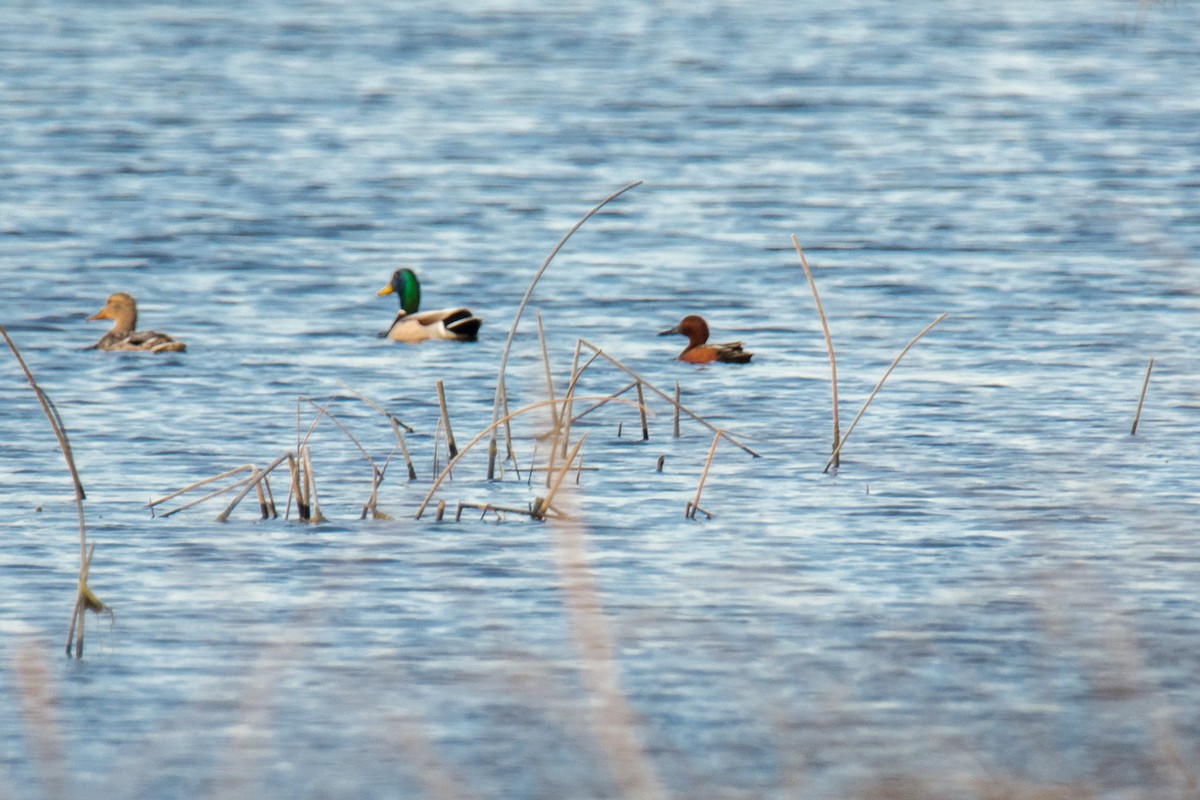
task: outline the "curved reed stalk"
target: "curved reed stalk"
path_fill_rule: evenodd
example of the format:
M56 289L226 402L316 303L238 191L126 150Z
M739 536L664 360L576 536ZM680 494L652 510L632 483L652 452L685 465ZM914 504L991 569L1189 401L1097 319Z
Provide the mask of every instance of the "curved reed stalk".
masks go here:
M793 233L791 240L799 256L813 296L822 326L831 368L832 406L833 440L833 446L835 453L838 448L841 440L840 431L837 370L836 360L829 327L814 279L803 251L798 242L797 238ZM836 455L833 460L834 467L839 463Z
M80 567L77 593L73 608L66 648L67 656L72 654L72 638L78 622L78 635L76 639L75 656L81 659L83 646L83 615L86 610L101 610L109 608L97 598L87 585L87 577L90 564L90 553L88 549L83 501L86 497L74 460L68 437L62 420L49 396L43 391L4 326L0 324L0 332L33 389L46 416L63 453L72 481L79 528L80 554Z
M479 442L502 425L519 416L534 410L540 409L554 402L560 403L565 402L565 398L557 400L546 400L535 402L492 422L463 447L454 458L449 461L439 474L420 505L415 515L415 519L420 519L435 492L457 462ZM600 396L590 396L579 399L592 401L599 400ZM631 405L636 404L623 399L619 399L615 402L622 402Z
M501 415L501 404L507 405L507 396L505 382L506 367L509 355L521 317L536 285L552 260L562 248L570 237L591 217L607 204L629 190L641 184L640 179L611 194L602 200L589 211L563 236L544 261L532 279L519 305L509 330L499 366L492 416L493 423L497 422ZM496 454L495 433L496 427L493 431L489 444L488 480L494 480ZM505 406L505 417L509 416Z
M898 354L874 388L851 424L845 435L841 440L826 463L823 472L827 472L840 455L841 450L855 427L882 386L884 382L894 369L902 358L914 344L946 317L949 313L943 313L918 333Z

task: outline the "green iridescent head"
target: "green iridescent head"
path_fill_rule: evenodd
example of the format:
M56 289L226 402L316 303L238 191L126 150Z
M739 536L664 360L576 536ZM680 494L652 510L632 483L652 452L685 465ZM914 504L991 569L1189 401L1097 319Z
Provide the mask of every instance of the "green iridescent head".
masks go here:
M398 270L393 274L390 283L377 292L377 296L381 296L394 293L398 296L400 308L407 314L417 313L420 303L420 288L418 280L414 272L408 268L403 268Z

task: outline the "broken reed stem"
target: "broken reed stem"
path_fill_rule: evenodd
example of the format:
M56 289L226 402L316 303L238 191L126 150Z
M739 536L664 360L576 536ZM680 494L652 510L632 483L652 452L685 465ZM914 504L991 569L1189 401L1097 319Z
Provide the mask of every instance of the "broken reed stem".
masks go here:
M226 522L236 507L251 489L258 489L259 502L263 520L268 518L268 510L262 493L261 484L271 472L290 456L290 452L285 452L279 456L264 469L260 471L255 466L251 476L247 483L222 512L216 518L216 522Z
M637 393L637 397L642 433L642 441L648 441L649 437L647 417L645 407L643 390L641 381L636 381Z
M309 517L309 509L302 489L301 470L301 460L289 452L288 459L291 476L291 482L285 519L290 518L291 497L295 497L298 517L301 521L307 521Z
M557 492L565 476L569 471L576 456L587 437L586 432L571 450L541 503L535 506L533 515L534 519L544 520L547 510L551 507L554 496Z
M540 343L542 352L548 399L554 402L555 396L551 366L541 312L538 308L536 315ZM559 424L556 404L552 403L549 407L551 414L551 428L556 429Z
M673 434L674 438L680 438L680 408L681 410L680 400L681 392L679 380L675 381L673 404Z
M489 435L498 427L519 416L544 407L552 401L546 400L533 403L509 414L505 417L490 424L479 433L465 446L459 451L458 455L447 464L435 479L427 494L421 503L415 515L415 519L420 519L437 489L450 471L462 457L466 455L475 445ZM600 398L594 397L586 397L580 399L595 400ZM624 400L618 400L617 402L631 402ZM564 403L565 399L556 402Z
M311 458L311 450L306 445L303 450L303 458L307 493L310 512L310 522L317 523L325 521L319 507L319 500Z
M445 395L444 384L442 379L436 379L436 386L441 416L442 426L445 433L446 442L449 455L452 459L457 453L457 449L452 430Z
M397 442L406 464L409 480L416 480L417 476L414 465L408 450L398 422L395 418L390 418L390 420Z
M639 381L664 400L672 404L677 411L681 411L713 432L721 432L726 439L747 453L756 458L761 457L760 454L739 441L726 431L719 429L702 417L681 404L650 382L596 346L585 340L579 339L579 344L588 347L598 356L602 356L620 370Z
M493 425L500 419L502 402L507 403L505 375L508 358L522 314L539 280L555 256L575 232L592 216L607 204L627 191L641 184L640 180L632 183L606 197L585 214L562 238L546 258L532 279L519 305L509 330L501 357L496 385L492 416ZM496 428L492 428L491 438L489 442L489 461L487 475L488 480L493 480L495 473L496 443ZM504 418L512 418L505 407Z
M714 436L702 473L700 477L695 495L693 499L685 508L685 516L694 519L695 510L699 508L698 504L710 468L716 451L717 445L724 432L718 430Z
M852 432L883 384L902 358L915 344L919 340L949 314L945 311L924 328L903 348L890 365L874 388L855 417L845 435L841 440L825 465L823 472L828 472L830 468L839 458L841 451Z
M1154 358L1150 358L1147 368L1141 392L1137 406L1130 434L1135 436L1137 430L1151 374L1154 364Z
M798 242L797 238L793 233L791 240L799 256L814 299L822 326L831 368L832 408L833 434L833 449L835 454L832 462L835 469L839 464L837 453L841 439L840 433L838 387L836 359L829 327L814 279L803 251Z

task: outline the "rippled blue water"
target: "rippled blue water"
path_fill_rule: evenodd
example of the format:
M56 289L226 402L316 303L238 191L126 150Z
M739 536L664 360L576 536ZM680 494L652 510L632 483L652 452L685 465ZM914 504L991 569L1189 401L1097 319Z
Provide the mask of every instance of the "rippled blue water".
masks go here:
M32 798L66 772L66 797L614 797L629 768L606 755L555 544L581 532L638 736L664 790L678 797L846 797L902 775L924 796L979 794L979 784L1077 784L1106 797L1183 797L1200 761L1200 560L1196 553L1200 210L1200 15L1190 2L874 3L572 2L546 12L507 2L93 3L19 0L0 9L0 316L71 431L96 556L90 585L116 612L89 620L86 659L60 658L79 563L75 513L62 456L14 359L0 356L0 766L0 795ZM559 393L581 336L745 439L761 459L722 443L701 498L713 519L686 521L712 433L688 421L674 439L669 405L651 396L651 440L639 442L637 413L613 404L583 419L585 471L568 502L579 524L565 527L466 513L461 523L412 518L431 484L439 423L434 381L443 378L460 447L488 424L503 340L530 279L560 237L601 197L644 180L585 224L550 265L519 328L507 375L514 409L545 396L534 312L542 312ZM243 463L264 464L297 442L298 397L343 396L330 407L380 463L395 441L381 416L345 395L349 386L410 423L416 482L392 464L379 503L395 520L359 521L370 468L343 433L324 423L311 440L326 524L258 520L249 504L218 525L219 503L151 519L146 500ZM374 294L401 262L422 274L426 307L465 303L486 320L478 344L395 345L377 338L395 304ZM830 439L827 353L791 234L812 264L837 347L843 430L903 344L943 311L950 316L905 356L850 439L837 475L822 474ZM188 353L153 357L83 351L104 329L84 319L117 290L139 298L142 325L184 338ZM719 340L741 338L756 355L748 367L694 368L672 360L683 341L654 336L686 313L704 313ZM510 469L492 483L482 450L465 456L439 498L521 507L546 490ZM49 724L32 712L29 661L47 664L55 705ZM626 377L597 361L579 384L587 395L619 390ZM546 418L529 415L514 431L523 465ZM1148 359L1157 359L1137 437L1128 435Z

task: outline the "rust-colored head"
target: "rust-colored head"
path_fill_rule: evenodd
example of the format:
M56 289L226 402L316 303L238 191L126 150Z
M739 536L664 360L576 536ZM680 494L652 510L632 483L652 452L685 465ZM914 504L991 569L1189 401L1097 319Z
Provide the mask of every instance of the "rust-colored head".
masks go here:
M137 317L137 308L135 299L129 294L122 292L112 294L108 297L104 306L87 320L95 320L108 319L113 321L113 331L131 332L136 329Z
M698 315L687 315L677 325L670 329L661 332L657 335L683 334L689 341L689 348L705 343L709 337L709 331L706 321Z

